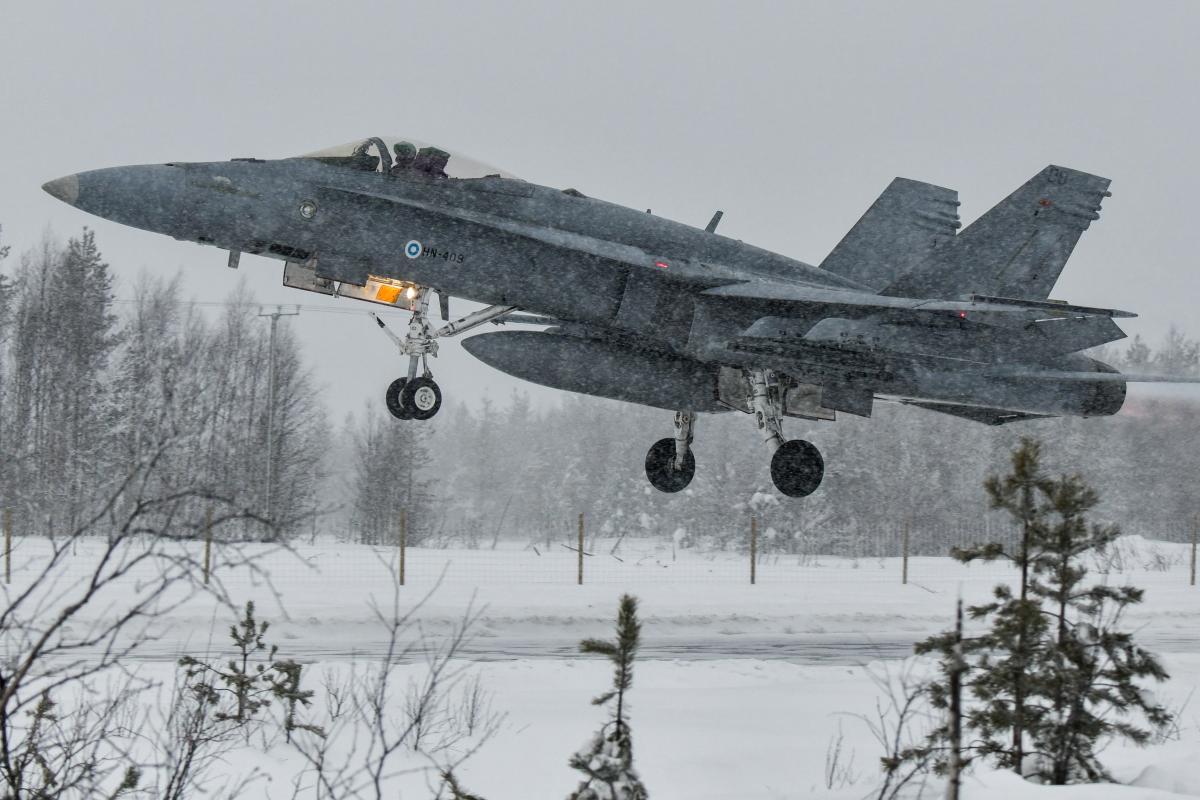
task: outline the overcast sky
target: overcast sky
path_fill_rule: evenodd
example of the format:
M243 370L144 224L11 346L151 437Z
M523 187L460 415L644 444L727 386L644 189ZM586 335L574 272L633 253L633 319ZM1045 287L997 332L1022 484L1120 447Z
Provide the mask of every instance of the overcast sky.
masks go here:
M61 237L91 225L127 296L140 271L184 271L190 295L217 301L232 291L240 275L224 268L225 253L106 223L55 201L39 189L50 177L121 164L290 156L369 135L402 135L438 143L539 183L567 188L698 225L723 208L722 233L813 263L820 261L895 175L925 180L959 190L966 224L1049 163L1060 164L1110 177L1113 195L1082 240L1052 296L1080 304L1127 308L1143 315L1121 325L1156 340L1172 320L1199 334L1194 316L1200 281L1196 267L1197 123L1200 118L1200 3L725 3L494 3L61 3L6 0L0 20L0 225L17 252L32 246L49 226ZM404 366L365 317L308 313L289 320L309 347L333 409L343 414L379 394ZM450 401L486 391L501 400L517 383L474 361L455 343L445 344L435 372ZM317 304L317 296L280 287L280 263L244 256L240 274L265 302Z

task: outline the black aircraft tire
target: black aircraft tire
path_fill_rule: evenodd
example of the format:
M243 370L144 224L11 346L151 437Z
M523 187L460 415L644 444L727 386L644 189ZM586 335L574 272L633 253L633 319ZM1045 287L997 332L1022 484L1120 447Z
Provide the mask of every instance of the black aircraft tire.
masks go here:
M422 420L428 420L437 414L440 409L442 398L440 389L432 379L422 376L414 379L405 385L399 395L399 400L405 411L411 419Z
M657 442L650 448L645 461L646 474L652 486L662 492L671 493L680 491L690 484L695 472L695 457L690 447L685 457L682 471L674 469L675 451L675 439L665 438Z
M771 462L771 475L773 482L779 491L791 497L804 497L813 493L821 484L824 471L824 462L819 450L809 442L802 440L793 440L785 443L774 453Z
M401 394L407 382L407 378L402 377L395 380L390 384L385 394L385 404L387 409L391 415L398 419L404 420L408 420L412 418L405 409L401 401Z

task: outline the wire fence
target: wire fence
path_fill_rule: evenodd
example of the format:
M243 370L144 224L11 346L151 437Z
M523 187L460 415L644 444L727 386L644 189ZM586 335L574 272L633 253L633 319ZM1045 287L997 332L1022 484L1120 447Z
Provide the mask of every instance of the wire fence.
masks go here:
M789 538L785 543L749 519L744 538L718 549L689 543L684 537L592 535L581 518L570 535L540 536L524 541L508 539L469 547L408 546L399 524L395 541L373 546L326 535L284 546L214 540L188 540L182 543L200 569L223 570L234 547L240 557L255 556L272 577L313 581L325 576L382 586L394 583L424 587L439 582L482 586L518 584L557 585L602 584L634 587L660 583L784 585L886 583L931 587L978 580L1009 580L1016 572L1005 560L964 564L946 556L912 554L913 530L906 525L859 544L861 553L832 553L815 540ZM1086 565L1094 574L1154 574L1169 582L1196 584L1196 539L1194 531L1190 542L1179 543L1125 535L1104 552L1090 554ZM4 561L5 585L34 574L49 557L53 543L42 537L14 537L6 526ZM72 543L72 551L57 569L61 579L89 575L104 540L82 538ZM963 535L958 546L987 541L979 534Z

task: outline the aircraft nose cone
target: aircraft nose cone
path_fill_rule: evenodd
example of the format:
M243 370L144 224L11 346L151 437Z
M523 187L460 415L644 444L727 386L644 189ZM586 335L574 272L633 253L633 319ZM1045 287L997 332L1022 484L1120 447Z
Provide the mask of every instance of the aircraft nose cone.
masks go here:
M79 180L77 175L73 174L44 183L42 187L48 194L70 205L75 205L79 196Z

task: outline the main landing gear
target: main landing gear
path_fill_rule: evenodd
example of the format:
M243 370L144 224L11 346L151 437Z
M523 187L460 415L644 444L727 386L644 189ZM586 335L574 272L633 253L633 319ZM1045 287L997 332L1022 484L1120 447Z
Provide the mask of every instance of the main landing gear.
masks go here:
M431 290L425 287L418 289L412 303L412 315L406 336L402 338L391 331L377 315L372 314L377 324L397 346L401 355L409 357L408 374L391 382L385 394L385 404L389 412L399 420L428 420L437 414L442 404L441 390L434 380L428 365L428 356L436 356L438 348L437 339L462 333L486 322L497 320L516 310L515 306L490 306L435 330L428 320L428 309Z
M813 493L820 485L824 472L824 461L819 451L812 443L802 440L785 441L782 433L783 389L771 370L747 370L750 392L748 402L765 443L772 454L770 469L773 483L780 492L790 497L804 497ZM651 447L645 462L647 477L653 486L663 492L678 492L689 484L695 473L695 459L691 450L695 414L689 411L678 411L675 417L675 437L660 440Z

